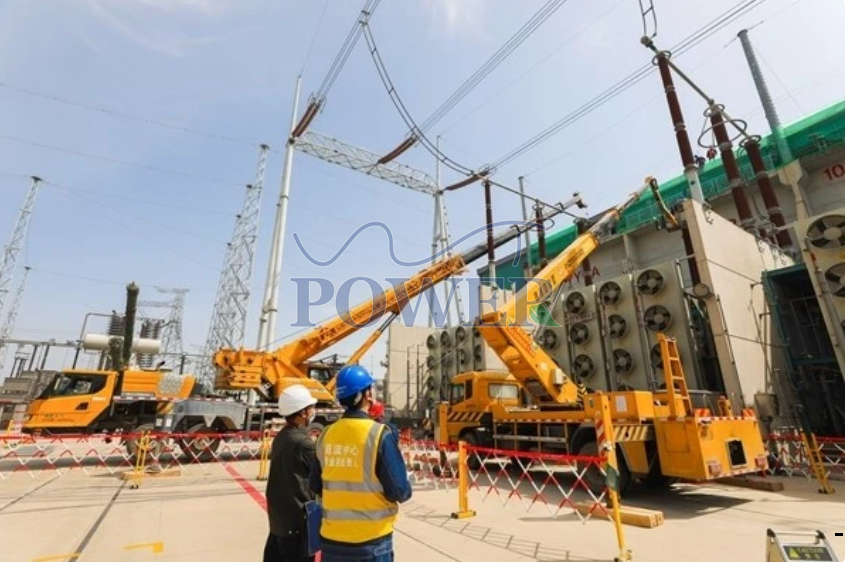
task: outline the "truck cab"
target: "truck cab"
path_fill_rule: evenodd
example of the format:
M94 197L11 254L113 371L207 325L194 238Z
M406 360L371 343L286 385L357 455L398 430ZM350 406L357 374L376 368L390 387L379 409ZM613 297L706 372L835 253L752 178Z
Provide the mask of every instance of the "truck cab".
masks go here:
M449 389L449 413L447 417L446 431L448 432L448 441L453 443L463 439L467 432L477 428L492 404L499 404L505 407L522 407L527 405L527 397L516 379L507 372L492 371L486 372L466 372L454 377Z
M162 399L187 398L194 388L194 378L156 371L125 371L120 395L125 401L112 407L116 400L115 392L118 376L117 371L105 370L66 370L57 373L41 394L29 406L23 427L24 432L48 431L53 433L68 432L91 432L116 429L131 430L155 417L157 402Z

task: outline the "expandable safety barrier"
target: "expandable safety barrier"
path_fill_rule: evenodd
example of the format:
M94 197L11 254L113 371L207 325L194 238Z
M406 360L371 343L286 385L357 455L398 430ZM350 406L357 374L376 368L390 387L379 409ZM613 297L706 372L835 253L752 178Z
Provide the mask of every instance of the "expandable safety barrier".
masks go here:
M812 460L808 446L814 447L825 477L845 478L845 438L833 437L817 437L807 441L798 430L789 430L770 434L766 441L769 457L768 475L802 476L809 478L818 477L814 472Z
M518 503L527 513L536 507L544 509L553 518L574 516L584 524L593 517L610 520L613 524L621 554L617 560L630 560L630 552L626 548L618 512L611 508L612 490L608 485L608 456L579 456L515 451L471 446L462 441L458 447L444 447L435 442L402 438L400 444L410 479L415 488L455 491L457 508L451 515L460 519L474 517L476 504L485 504L494 497L499 508Z
M156 470L202 468L207 463L235 463L261 460L262 443L269 443L271 437L260 432L239 432L235 433L167 433L96 435L26 436L16 437L0 436L0 481L19 475L26 475L34 479L45 473L63 475L73 470L80 470L88 474L104 471L113 474L136 469L140 449L144 453L143 464L148 470L151 466Z
M543 507L552 518L574 514L584 523L595 514L608 518L611 512L607 506L608 494L604 461L601 457L523 452L466 446L469 468L469 488L483 503L494 497L503 506L509 503L520 503L527 513L537 506ZM603 482L598 486L594 486L597 481ZM593 481L593 488L588 484Z

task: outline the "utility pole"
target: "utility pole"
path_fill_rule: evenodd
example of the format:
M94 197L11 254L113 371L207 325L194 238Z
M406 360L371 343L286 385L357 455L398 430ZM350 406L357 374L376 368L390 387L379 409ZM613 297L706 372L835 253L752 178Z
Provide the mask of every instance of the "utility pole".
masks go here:
M526 229L524 234L525 238L525 250L527 270L528 274L526 275L527 279L533 276L533 271L531 255L531 245L530 230ZM524 187L524 176L518 178L521 201L523 219L526 224L529 220Z
M0 258L0 313L4 308L6 297L10 291L17 264L17 260L25 243L31 216L39 186L42 180L32 175L30 186L13 228L11 236Z
M738 34L753 80L770 128L775 137L777 149L781 159L781 165L793 161L791 150L785 138L777 112L748 34L748 29L743 29Z
M275 341L275 331L277 320L279 290L282 266L287 214L295 139L293 133L297 124L296 120L301 83L301 75L296 82L291 119L291 123L286 145L281 185L269 262L260 322L259 326L258 345L258 350L269 350L269 346Z

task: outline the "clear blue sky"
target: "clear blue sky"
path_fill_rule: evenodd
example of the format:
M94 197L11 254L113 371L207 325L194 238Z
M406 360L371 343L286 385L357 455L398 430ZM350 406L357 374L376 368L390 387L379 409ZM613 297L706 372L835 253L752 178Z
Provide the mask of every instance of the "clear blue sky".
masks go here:
M53 183L85 190L45 186L38 199L22 264L34 268L14 335L29 338L76 338L85 312L123 309L124 285L133 279L141 284L141 298L159 299L152 285L188 287L184 338L190 352L204 343L223 255L246 184L254 177L258 142L282 149L296 76L304 66L304 95L316 90L364 1L330 0L306 64L325 0L58 0L51 2L9 1L0 3L0 174L0 236L7 237L28 184L20 176L38 175ZM443 135L442 149L453 158L474 168L496 159L651 59L639 42L642 29L635 0L570 0L430 132ZM730 42L741 28L759 24L751 33L785 123L840 100L845 89L845 2L839 0L769 0L677 60L734 115L749 120L752 132L768 132L738 41ZM326 269L310 264L292 243L295 232L318 258L327 260L359 225L375 219L389 224L396 238L396 252L403 260L421 260L430 249L431 201L425 197L298 154L295 158L278 335L291 333L297 294L291 276L323 276L338 284L360 274L380 280L413 272L390 261L385 234L375 229L362 234L338 261ZM498 179L515 185L517 176L526 174L528 190L549 200L566 200L574 190L583 193L593 213L615 202L649 174L668 179L681 171L659 80L655 74L498 172ZM405 103L418 121L426 118L544 3L495 0L384 0L371 23L383 57ZM392 149L407 133L381 85L362 39L339 78L312 129L381 153ZM658 45L668 48L737 1L684 2L656 0L659 23ZM275 151L268 166L247 344L254 345L282 160ZM483 199L479 185L447 196L454 238L483 225ZM20 92L15 87L242 140L229 142L108 115ZM703 103L684 88L680 93L691 131L701 130ZM495 219L520 219L518 199L499 191L495 193ZM401 159L434 174L434 159L419 146ZM381 344L364 361L368 366L384 358ZM348 354L361 339L356 337L337 349ZM70 151L136 164L143 168L83 156ZM352 294L361 299L367 289L361 283ZM321 319L331 311L325 306L311 317ZM443 183L459 179L447 169Z

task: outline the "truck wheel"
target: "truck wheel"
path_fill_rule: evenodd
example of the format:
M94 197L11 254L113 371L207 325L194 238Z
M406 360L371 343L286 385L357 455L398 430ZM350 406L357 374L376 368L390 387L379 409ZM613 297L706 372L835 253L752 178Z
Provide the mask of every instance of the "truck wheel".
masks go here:
M214 459L221 442L220 436L216 437L209 434L217 434L214 430L203 423L199 423L189 428L186 433L191 436L178 441L179 448L191 461L208 462Z
M585 467L584 463L578 462L577 465L578 473L589 489L595 494L599 494L606 488L606 478L598 466L594 462ZM631 473L621 455L617 453L617 461L619 477L619 494L623 493L627 488L631 480ZM594 437L584 440L579 446L576 454L580 456L599 457L598 446Z
M642 484L651 489L667 489L674 483L678 482L677 478L667 476L662 473L659 460L656 457L647 475L639 479Z
M137 458L136 456L140 447L140 434L146 431L152 432L155 426L151 423L140 425L132 430L133 437L123 440L130 460L134 464ZM158 438L151 438L149 450L147 452L147 462L154 460L158 461L165 449L165 444L163 440Z
M470 452L467 456L467 466L469 470L479 470L482 464L481 460L477 453ZM479 437L475 431L469 431L460 438L470 447L478 447L480 442Z

